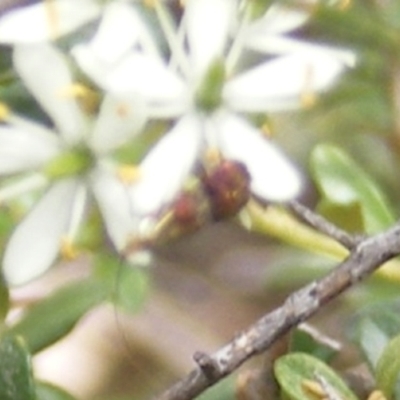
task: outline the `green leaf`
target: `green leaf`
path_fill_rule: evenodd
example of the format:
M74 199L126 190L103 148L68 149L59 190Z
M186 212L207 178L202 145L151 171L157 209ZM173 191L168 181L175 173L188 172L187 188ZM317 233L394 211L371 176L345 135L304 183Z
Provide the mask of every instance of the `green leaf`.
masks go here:
M32 374L30 357L25 344L22 338L10 335L6 335L2 340L0 344L0 400L36 400L34 383Z
M2 321L3 322L8 312L9 308L9 292L3 277L0 273L0 324L0 326Z
M327 144L322 144L315 147L311 156L311 170L314 178L324 200L336 205L347 206L357 203L360 205L363 218L364 228L368 233L372 233L386 229L394 223L396 219L384 195L376 183L366 174L364 170L343 151L339 148L335 146Z
M383 351L381 356L378 361L376 368L376 375L375 375L377 386L385 395L387 399L393 398L396 391L396 387L399 381L400 363L400 335L392 339L388 344Z
M274 369L276 378L284 394L293 400L312 400L314 397L305 388L304 384L308 381L313 381L319 383L324 382L329 391L333 391L340 398L348 400L357 400L357 398L340 377L330 367L320 360L314 357L304 353L290 353L280 358L275 362Z
M69 394L63 390L51 384L43 382L37 382L36 387L36 399L39 400L74 400L74 397Z
M366 307L353 316L346 329L347 336L359 346L366 358L372 368L375 369L379 358L380 358L383 350L390 340L398 334L400 330L400 302L397 298L396 300L380 302Z
M95 306L106 299L109 292L105 286L99 282L91 280L87 280L71 284L62 288L47 298L31 307L23 318L14 326L9 329L11 333L20 335L24 337L31 352L35 353L54 343L69 333L82 316Z
M317 212L323 215L328 219L335 222L336 225L345 230L351 232L362 232L364 229L362 210L361 206L359 202L353 202L346 204L340 204L331 202L323 199L318 205Z
M118 308L119 307L124 311L133 313L138 311L144 303L150 288L149 279L149 275L146 268L136 267L125 262L123 260L107 254L100 254L95 261L95 265L98 279L103 281L108 287L111 295L110 298Z

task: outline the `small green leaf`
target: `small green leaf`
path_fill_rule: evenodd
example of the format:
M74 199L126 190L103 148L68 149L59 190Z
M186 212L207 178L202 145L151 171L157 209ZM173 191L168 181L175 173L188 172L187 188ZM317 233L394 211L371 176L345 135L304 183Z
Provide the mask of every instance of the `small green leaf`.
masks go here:
M346 204L342 204L334 203L325 199L324 199L319 202L317 209L317 212L323 215L328 219L335 222L335 224L346 231L358 233L364 231L364 225L362 212L362 208L359 202L351 202Z
M335 146L326 144L317 145L311 156L311 170L314 178L325 201L330 202L336 205L348 206L352 204L359 203L362 212L364 225L365 230L369 233L380 231L392 225L396 219L385 197L376 183L367 175L365 171L344 152L339 148Z
M360 347L371 367L375 369L379 358L380 358L383 350L390 340L397 335L400 330L400 301L398 300L386 301L377 303L365 307L354 316L348 324L346 330L347 335Z
M79 319L92 308L106 299L109 292L102 283L91 280L87 280L71 284L62 288L47 298L31 307L23 318L14 326L9 329L11 333L20 335L24 337L31 352L35 353L52 344L70 332Z
M275 362L274 369L275 375L278 382L285 395L294 400L312 400L314 397L304 389L304 383L307 381L314 381L318 383L323 380L326 384L330 391L336 393L338 398L342 398L348 400L357 400L357 398L340 377L330 367L320 360L305 353L290 353L280 358Z
M37 382L36 387L36 399L39 400L74 400L74 397L73 397L69 394L63 390L51 384L43 382Z
M6 335L2 340L0 344L0 400L36 400L34 383L32 374L30 357L25 344L21 337Z
M393 398L396 391L396 386L399 382L400 364L400 335L392 339L385 348L382 353L377 363L375 376L377 385L378 388L383 391L387 399Z

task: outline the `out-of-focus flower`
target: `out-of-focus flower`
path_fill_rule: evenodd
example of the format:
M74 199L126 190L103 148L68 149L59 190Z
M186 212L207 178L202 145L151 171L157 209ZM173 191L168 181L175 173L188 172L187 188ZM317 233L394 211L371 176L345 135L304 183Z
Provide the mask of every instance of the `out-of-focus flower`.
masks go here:
M145 121L145 114L139 101L128 98L120 99L108 94L103 101L97 118L91 118L82 112L70 91L74 88L72 78L63 55L49 44L16 45L13 56L15 68L26 86L53 121L54 129L11 113L4 113L3 123L0 127L0 177L13 177L0 187L0 203L38 189L45 190L42 196L13 232L5 250L3 262L3 270L6 280L11 284L22 284L40 275L52 265L62 248L66 253L70 249L85 216L89 202L94 198L98 205L110 237L117 249L122 249L136 224L127 193L126 185L120 175L117 163L112 154L141 130Z
M354 55L348 51L303 43L281 52L271 49L271 53L285 53L281 56L262 61L245 71L240 71L243 51L260 35L255 21L239 20L244 13L240 12L238 0L190 0L185 2L185 10L178 28L174 27L162 2L156 2L156 11L170 48L171 53L168 65L155 52L151 54L140 52L127 46L108 65L96 63L96 53L108 50L109 37L114 37L118 29L118 20L103 22L91 43L78 45L73 52L79 64L96 83L105 89L117 94L136 93L145 97L150 117L177 118L175 125L151 151L141 167L142 179L133 186L132 193L135 210L151 215L163 204L173 199L196 161L203 158L208 149L214 149L224 158L243 162L250 173L252 193L270 201L286 201L298 195L301 187L301 179L298 171L276 146L267 139L239 113L281 111L302 108L306 96L327 90L354 59ZM301 24L307 18L300 13L285 26L276 25L276 31L287 31ZM272 12L265 20L273 26L274 17ZM265 21L259 21L262 28Z
M57 39L61 36L70 33L94 19L100 17L101 7L97 0L45 0L30 2L21 0L0 5L0 44L32 43Z

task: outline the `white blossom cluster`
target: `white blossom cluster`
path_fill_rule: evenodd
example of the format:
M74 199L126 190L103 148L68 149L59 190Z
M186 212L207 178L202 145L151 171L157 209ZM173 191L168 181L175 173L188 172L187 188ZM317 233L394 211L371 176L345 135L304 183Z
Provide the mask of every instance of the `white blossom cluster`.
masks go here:
M347 49L324 46L299 40L293 33L310 20L315 0L302 1L298 7L274 3L258 16L253 16L251 0L186 0L178 13L171 2L160 1L146 2L123 0L104 2L92 0L44 0L5 10L0 16L0 43L12 47L14 68L20 79L52 121L51 126L31 120L2 106L0 132L0 201L4 203L33 192L42 193L12 234L4 250L3 272L9 284L22 284L44 273L54 262L62 250L72 245L93 203L97 205L112 243L121 252L133 236L142 234L143 221L158 215L159 211L174 200L197 163L203 159L208 150L217 151L223 159L239 161L245 165L250 175L250 187L253 194L267 201L282 202L291 200L301 192L302 178L294 164L248 119L246 115L302 109L307 95L324 92L336 83L344 71L355 64L355 54ZM155 143L137 165L125 165L118 157L118 150L127 148L144 133L147 122L159 119L169 121L171 128ZM79 90L74 77L77 70L99 88L103 99L96 115L84 112L79 102ZM91 34L75 35L72 46L62 52L57 44L60 37L76 33L84 25Z

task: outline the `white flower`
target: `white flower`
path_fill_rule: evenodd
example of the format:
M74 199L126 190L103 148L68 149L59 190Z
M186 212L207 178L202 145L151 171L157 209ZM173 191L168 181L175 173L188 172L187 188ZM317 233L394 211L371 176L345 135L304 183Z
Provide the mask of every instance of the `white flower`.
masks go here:
M98 1L94 0L43 0L41 1L26 5L11 5L2 10L2 14L0 18L0 43L5 44L32 43L57 39L61 36L72 32L87 23L100 16L101 8Z
M243 162L251 174L251 189L257 195L272 201L287 201L298 195L301 187L301 179L298 171L282 153L242 116L239 112L264 112L288 110L301 108L305 95L323 91L332 86L347 65L347 58L351 53L341 49L333 49L299 42L294 51L285 51L282 56L264 61L244 72L238 72L243 49L251 42L251 35L258 36L258 30L254 22L239 21L239 2L234 0L188 0L180 25L177 30L171 24L163 5L157 1L156 9L171 51L171 56L168 65L155 53L140 52L127 46L115 63L99 64L95 62L99 49L107 49L107 36L114 36L119 24L115 21L106 27L102 24L92 42L74 49L73 53L81 67L103 88L118 94L137 93L146 99L149 116L157 118L177 118L176 123L169 133L152 149L143 163L141 173L143 179L134 185L132 192L135 210L144 214L153 214L165 203L173 199L187 175L206 148L217 148L223 157ZM276 31L289 30L303 22L305 17L299 14L296 19ZM163 185L159 181L160 174L163 178Z
M144 124L145 114L139 101L126 98L117 100L111 95L104 97L97 119L91 119L83 113L72 96L66 93L73 87L70 72L62 55L55 48L45 44L16 46L13 54L15 67L24 83L54 122L54 130L14 114L6 115L5 124L0 126L0 176L16 178L0 187L0 202L12 199L35 189L45 189L45 193L16 228L6 246L3 263L3 270L6 280L11 284L22 284L45 272L52 264L58 255L63 242L72 243L85 216L89 202L93 196L99 207L109 235L117 249L124 249L129 235L135 228L136 221L132 213L126 186L117 176L117 165L112 156L112 152L138 132Z

